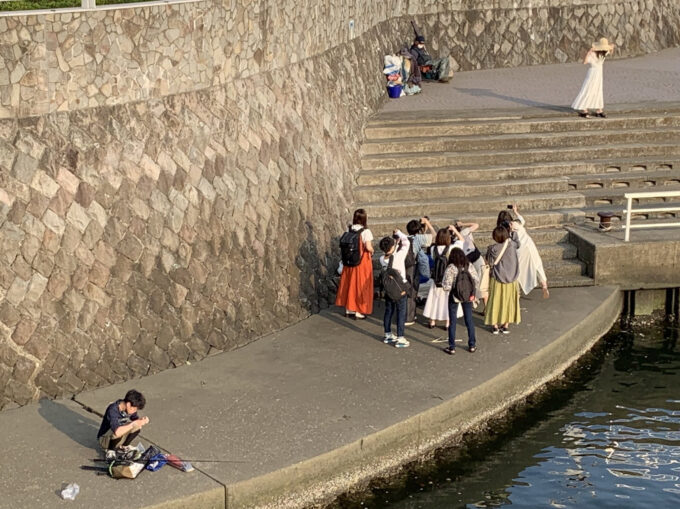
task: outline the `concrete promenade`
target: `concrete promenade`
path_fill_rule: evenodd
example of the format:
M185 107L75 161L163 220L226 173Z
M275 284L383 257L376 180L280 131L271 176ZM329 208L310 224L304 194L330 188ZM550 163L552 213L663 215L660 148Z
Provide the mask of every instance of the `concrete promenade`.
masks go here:
M0 478L0 508L51 508L64 506L88 508L185 507L200 508L247 507L258 503L276 507L293 507L339 493L357 481L390 472L402 462L452 440L560 373L612 325L620 312L621 296L615 287L555 289L547 302L536 291L522 301L523 322L507 336L494 336L481 326L481 316L476 316L479 350L472 355L465 350L465 326L458 326L459 350L454 358L443 354L446 332L440 328L429 330L421 322L407 329L410 349L396 349L381 342L381 307L366 321L347 320L334 308L233 352L213 356L199 363L130 382L77 395L75 400L41 401L36 404L0 413L3 474ZM145 472L135 481L113 480L79 468L97 456L95 436L101 419L87 407L101 413L109 403L134 387L146 394L148 403L144 413L152 421L143 431L142 443L153 443L188 459L234 461L241 463L194 461L197 471L183 474L167 466L155 473ZM61 502L57 494L63 483L78 482L82 491L74 503Z
M0 508L153 508L297 507L327 499L372 476L391 473L400 464L450 442L559 375L609 329L621 311L621 295L616 287L554 289L546 302L535 292L521 301L524 321L507 336L494 336L481 326L481 317L477 316L479 350L473 355L464 349L465 327L458 323L459 350L454 358L441 353L446 333L441 327L430 331L420 323L407 329L412 348L398 350L381 343L381 305L367 321L347 320L334 308L238 350L210 357L199 363L122 384L77 395L73 400L43 401L0 413L0 442L2 473L0 480ZM526 108L565 108L576 93L585 73L585 66L569 65L459 73L449 85L426 84L423 95L388 102L385 112L445 109ZM144 472L136 481L117 481L79 469L97 455L95 435L105 406L133 387L145 393L150 422L141 439L194 461L197 471L183 474L167 466L155 473ZM605 64L607 104L677 101L680 72L680 50L667 50L656 55ZM82 490L75 502L61 501L57 492L68 482L77 482Z
M496 69L456 73L449 84L424 83L422 94L388 101L381 112L388 115L398 112L439 111L457 111L464 115L471 110L539 108L544 110L571 111L569 106L578 93L588 67L579 62L566 64ZM675 102L680 101L680 48L672 48L653 54L630 59L608 58L604 65L604 90L605 112L612 105Z

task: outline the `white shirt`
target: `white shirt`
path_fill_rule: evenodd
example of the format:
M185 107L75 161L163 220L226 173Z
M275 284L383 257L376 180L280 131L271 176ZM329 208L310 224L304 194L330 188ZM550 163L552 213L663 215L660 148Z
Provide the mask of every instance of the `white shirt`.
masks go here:
M403 282L407 282L405 268L405 259L410 248L410 242L407 236L397 229L396 234L399 238L395 250L391 256L393 257L392 267L401 275ZM381 264L385 268L389 266L389 257L386 258L383 254L379 260Z

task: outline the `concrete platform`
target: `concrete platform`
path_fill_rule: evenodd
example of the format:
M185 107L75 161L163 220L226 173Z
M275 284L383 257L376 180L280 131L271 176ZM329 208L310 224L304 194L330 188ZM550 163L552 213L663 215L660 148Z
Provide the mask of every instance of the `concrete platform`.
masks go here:
M3 474L0 478L0 508L95 507L99 509L153 507L173 508L298 507L325 500L377 475L388 474L399 465L453 440L555 377L605 333L620 314L622 296L616 287L554 289L549 300L540 299L539 291L522 300L523 321L507 336L494 336L481 326L481 317L476 317L479 351L472 355L462 347L465 329L461 323L457 332L462 344L454 358L442 353L446 332L417 324L406 329L412 348L396 349L382 343L381 308L365 321L350 321L334 308L233 352L217 355L198 363L130 382L81 394L72 401L48 401L0 413L0 448L3 452ZM143 392L149 402L144 412L152 422L144 429L142 443L151 442L188 459L223 462L194 461L197 471L183 474L167 466L155 473L143 472L136 481L114 480L79 469L96 456L95 437L100 417L85 408L103 412L107 404L133 387ZM82 491L74 502L61 501L57 492L68 482L78 482Z
M471 116L478 110L507 109L510 115L513 110L531 108L563 114L577 95L586 73L587 66L579 62L575 63L461 72L455 74L451 82L446 84L436 83L424 83L422 94L387 101L383 109L386 117L399 112L415 112L435 110L460 111L462 116ZM628 103L648 103L651 107L658 103L677 102L680 98L678 87L680 80L680 48L671 48L654 54L628 59L609 58L604 65L604 90L605 110L611 110L613 105L622 105Z

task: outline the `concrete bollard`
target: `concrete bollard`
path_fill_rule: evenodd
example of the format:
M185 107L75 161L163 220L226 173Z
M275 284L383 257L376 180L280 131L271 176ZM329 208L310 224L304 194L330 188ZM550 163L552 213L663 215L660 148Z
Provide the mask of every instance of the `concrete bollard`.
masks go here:
M96 6L96 0L81 0L81 8L88 9L95 8Z

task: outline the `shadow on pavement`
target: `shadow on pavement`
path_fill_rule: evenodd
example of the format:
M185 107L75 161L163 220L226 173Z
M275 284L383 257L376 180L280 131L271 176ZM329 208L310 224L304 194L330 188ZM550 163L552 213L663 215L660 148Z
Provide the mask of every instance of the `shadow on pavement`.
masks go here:
M477 97L490 97L533 107L554 111L569 113L573 113L573 111L570 107L557 105L535 101L528 99L509 96L497 93L489 89L477 88L462 88L454 87L457 91Z
M75 442L83 446L94 450L98 450L98 446L96 438L99 427L99 422L72 410L66 406L54 401L45 398L40 400L39 404L38 413L42 417L55 428L71 439Z

